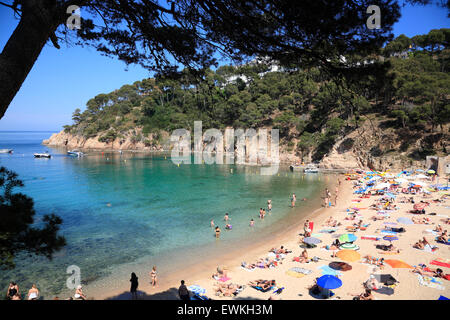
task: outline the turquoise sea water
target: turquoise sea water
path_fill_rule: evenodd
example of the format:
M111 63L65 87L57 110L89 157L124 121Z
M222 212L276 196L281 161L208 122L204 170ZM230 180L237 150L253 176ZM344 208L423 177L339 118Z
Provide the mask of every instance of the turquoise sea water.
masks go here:
M63 219L61 234L66 237L68 245L50 261L42 257L17 257L15 270L0 271L0 287L5 291L10 280L18 282L24 292L35 282L45 298L50 299L55 295L67 294L66 283L68 276L65 269L70 265L78 265L82 272L82 280L88 287L99 280L114 276L114 268L138 261L162 261L169 255L188 258L189 250L201 247L217 250L217 243L210 225L211 218L222 228L221 243L231 245L239 244L243 239L257 240L273 231L291 223L298 213L289 208L291 194L295 192L298 198L315 198L325 185L319 175L288 172L288 168L280 168L279 174L271 176L260 175L258 167L230 165L175 165L168 155L160 154L88 152L87 156L80 158L67 157L64 149L51 148L41 145L42 140L50 136L51 132L0 132L0 148L13 148L14 154L0 154L0 165L18 173L26 186L15 190L34 198L37 224L44 214L55 213ZM261 222L258 217L260 207L267 208L267 199L272 199L273 211ZM47 150L54 156L50 159L34 159L33 153ZM226 212L230 214L233 230L225 232L223 217ZM255 221L255 227L250 231L249 222L252 217Z

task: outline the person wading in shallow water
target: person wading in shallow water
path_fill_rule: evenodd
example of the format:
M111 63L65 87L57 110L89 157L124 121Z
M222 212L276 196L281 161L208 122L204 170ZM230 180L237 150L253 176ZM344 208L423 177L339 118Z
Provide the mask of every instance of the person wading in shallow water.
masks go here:
M219 227L220 226L216 226L215 231L216 238L219 238L220 237L220 233L221 231Z

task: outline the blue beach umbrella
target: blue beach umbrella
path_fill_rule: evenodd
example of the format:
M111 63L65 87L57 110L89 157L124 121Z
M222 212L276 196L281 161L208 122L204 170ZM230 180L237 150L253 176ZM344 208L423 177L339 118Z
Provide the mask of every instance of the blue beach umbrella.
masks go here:
M342 286L342 281L338 278L332 275L322 275L317 281L317 285L322 288L327 289L334 289L338 288Z

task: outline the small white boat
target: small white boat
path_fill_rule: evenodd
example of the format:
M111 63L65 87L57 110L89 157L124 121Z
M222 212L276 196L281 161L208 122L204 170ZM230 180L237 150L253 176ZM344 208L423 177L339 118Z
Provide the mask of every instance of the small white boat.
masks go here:
M51 158L51 155L48 153L34 153L34 157L37 158Z
M4 154L8 153L12 154L13 153L13 149L0 149L0 153L6 153Z
M67 153L69 156L80 157L84 155L84 153L80 151L75 149L75 150L68 151Z
M307 165L304 170L305 173L318 173L319 171L317 167L313 165Z

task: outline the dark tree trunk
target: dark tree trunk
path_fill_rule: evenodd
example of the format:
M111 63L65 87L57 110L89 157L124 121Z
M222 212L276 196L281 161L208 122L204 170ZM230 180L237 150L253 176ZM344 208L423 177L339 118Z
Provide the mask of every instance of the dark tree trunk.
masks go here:
M63 22L64 16L55 6L44 7L43 1L25 1L22 7L22 15L18 25L9 39L0 55L0 119L3 117L9 105L17 93L37 59L48 39L52 36L52 40L55 40L54 33L59 24Z

